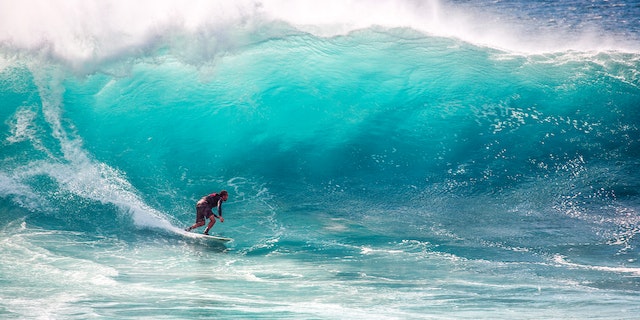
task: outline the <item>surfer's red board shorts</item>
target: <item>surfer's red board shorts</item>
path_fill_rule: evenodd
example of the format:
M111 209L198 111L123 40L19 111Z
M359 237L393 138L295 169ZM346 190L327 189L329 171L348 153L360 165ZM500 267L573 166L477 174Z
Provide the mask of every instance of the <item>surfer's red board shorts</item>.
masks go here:
M197 214L196 219L196 223L203 221L204 221L212 215L212 209L208 204L206 201L199 201L196 206L196 210Z

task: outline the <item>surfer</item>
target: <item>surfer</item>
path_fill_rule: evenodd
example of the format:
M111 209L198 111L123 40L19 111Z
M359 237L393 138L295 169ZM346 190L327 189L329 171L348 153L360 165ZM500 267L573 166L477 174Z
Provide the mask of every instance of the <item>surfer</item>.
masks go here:
M221 221L219 222L224 222L224 218L222 216L222 203L228 199L228 192L225 190L221 190L219 194L215 193L205 196L198 201L196 205L196 223L190 227L186 228L185 231L190 231L193 229L201 227L205 224L206 218L210 218L210 221L204 232L205 235L208 235L209 230L213 227L216 222L216 217ZM217 207L218 215L217 215L211 211Z

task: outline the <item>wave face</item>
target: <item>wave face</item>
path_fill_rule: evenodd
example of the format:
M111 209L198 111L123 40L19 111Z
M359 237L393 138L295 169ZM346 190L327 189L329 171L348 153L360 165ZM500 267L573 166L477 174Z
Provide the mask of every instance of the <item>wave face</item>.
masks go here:
M1 316L12 318L247 317L288 318L422 318L569 317L633 318L640 310L639 214L640 206L640 64L638 6L626 1L583 4L580 0L551 5L540 2L360 2L316 4L304 2L197 2L190 8L171 2L141 2L133 8L107 2L99 7L81 1L31 13L21 22L7 16L0 37L0 110L1 128L0 187ZM226 247L182 238L176 230L194 223L194 203L205 194L225 189L231 193L224 212L227 221L215 225L214 232L236 239ZM27 12L29 3L11 7L15 15ZM73 17L77 23L62 22L61 16Z

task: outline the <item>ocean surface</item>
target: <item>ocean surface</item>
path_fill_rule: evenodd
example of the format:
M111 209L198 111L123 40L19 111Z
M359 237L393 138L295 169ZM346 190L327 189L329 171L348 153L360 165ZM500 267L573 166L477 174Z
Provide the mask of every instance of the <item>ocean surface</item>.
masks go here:
M640 315L640 4L639 0L263 1L1 1L0 11L0 319L637 319ZM215 225L211 233L235 239L226 244L187 238L179 232L195 221L195 203L201 196L226 189L231 195L223 206L225 221Z

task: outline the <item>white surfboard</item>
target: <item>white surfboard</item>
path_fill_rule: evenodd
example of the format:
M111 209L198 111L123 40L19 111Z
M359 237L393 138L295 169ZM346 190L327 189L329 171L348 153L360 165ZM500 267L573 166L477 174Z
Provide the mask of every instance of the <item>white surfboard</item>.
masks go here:
M187 232L185 230L185 236L194 238L199 239L204 239L213 241L224 242L228 242L234 240L231 238L224 237L212 235L207 235L199 233Z
M190 232L179 228L175 228L174 231L179 234L183 236L188 238L195 239L211 241L223 243L225 243L233 240L232 238L224 237L213 235L207 235L200 233Z

